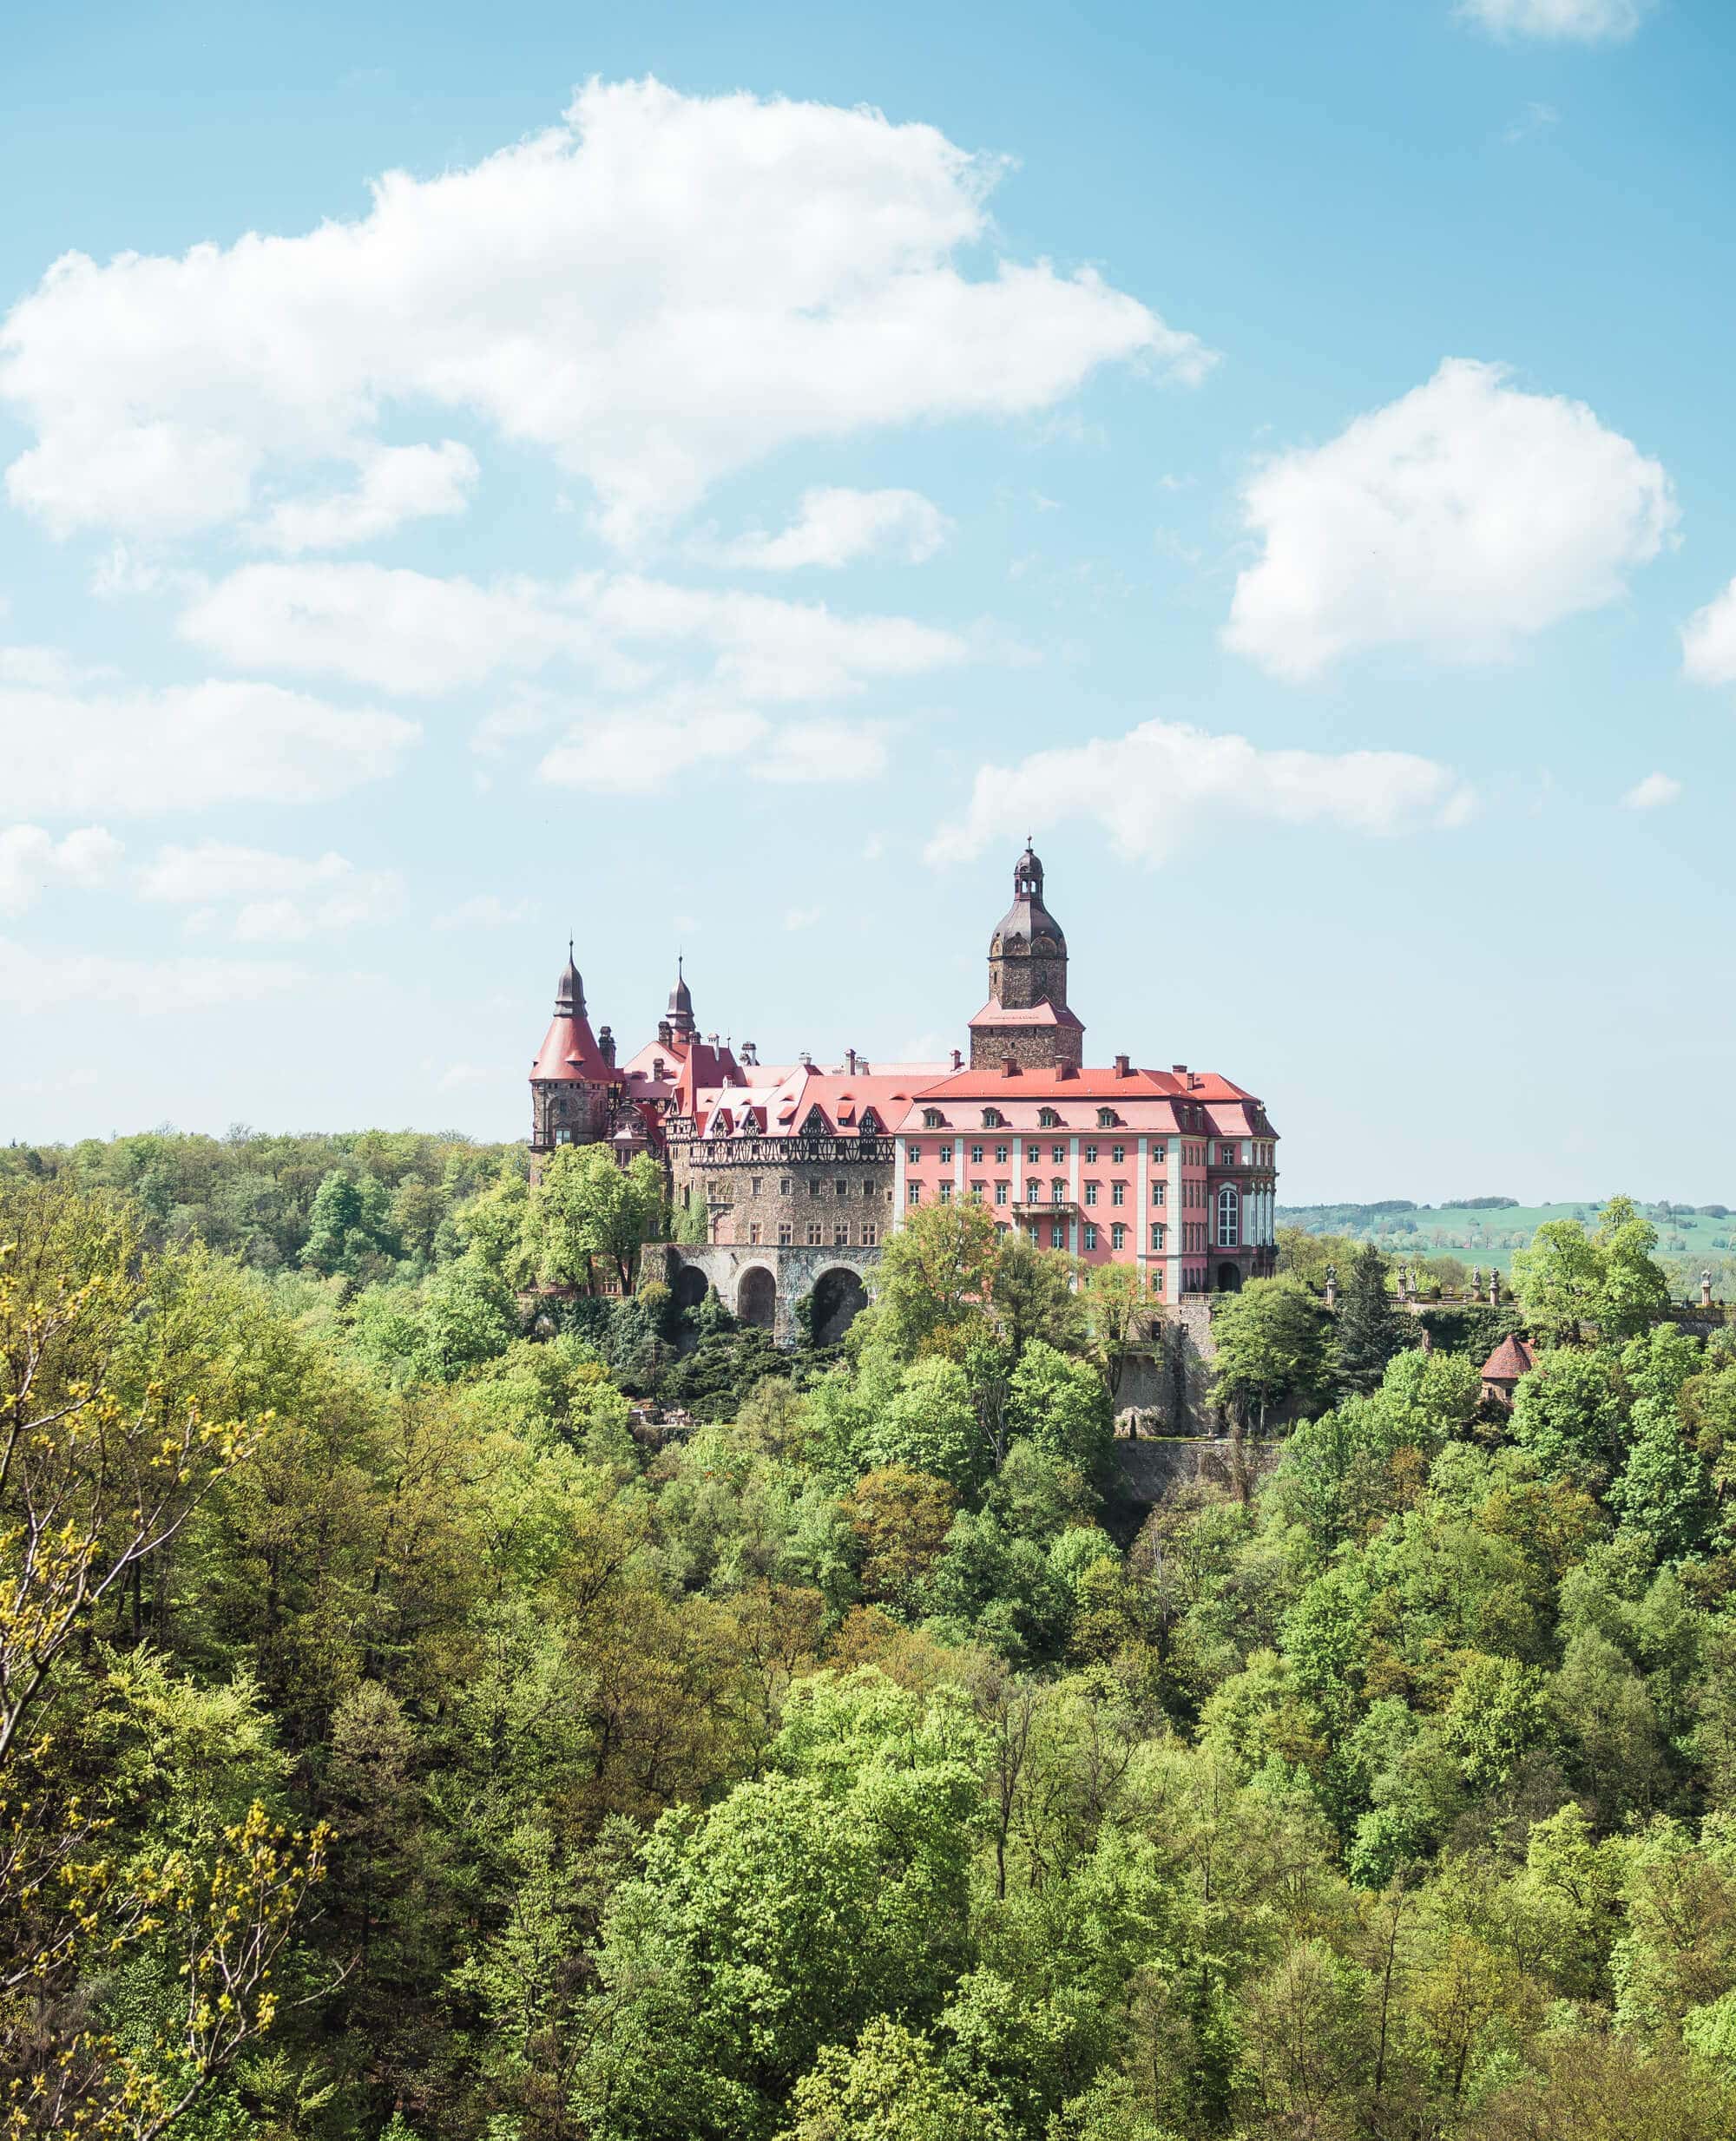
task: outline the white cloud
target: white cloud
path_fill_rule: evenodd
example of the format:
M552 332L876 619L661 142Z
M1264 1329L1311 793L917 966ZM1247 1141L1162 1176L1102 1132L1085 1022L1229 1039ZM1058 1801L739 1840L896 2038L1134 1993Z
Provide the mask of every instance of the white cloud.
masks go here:
M416 724L386 713L348 710L265 683L211 680L196 686L106 693L0 687L0 737L4 738L6 801L14 809L53 814L101 811L129 814L200 808L233 801L308 802L326 800L391 772L420 733Z
M95 1003L135 1015L174 1014L228 1008L299 986L305 976L293 966L272 962L187 957L160 961L131 961L104 956L38 952L0 937L0 1008L28 1015Z
M799 602L754 592L700 590L633 574L580 574L562 583L510 578L488 585L363 562L246 566L210 588L183 612L179 629L195 646L235 665L339 675L375 688L432 696L504 673L536 672L560 660L581 666L608 690L642 690L676 659L706 666L713 686L753 699L791 700L850 694L878 679L907 677L963 661L968 650L959 636L903 617L842 615L818 601Z
M214 903L239 901L231 931L240 942L300 942L310 936L391 920L403 909L403 888L396 872L359 870L336 852L305 858L208 840L194 847L165 846L141 874L139 890L142 898L197 907L196 925L204 928Z
M1456 12L1463 18L1501 37L1599 43L1621 41L1634 34L1655 0L1460 0Z
M483 1086L499 1086L503 1079L501 1067L488 1067L460 1062L450 1066L437 1079L437 1089L443 1091L464 1090Z
M1365 834L1392 835L1420 820L1459 823L1470 807L1470 794L1449 767L1410 753L1365 751L1329 754L1292 749L1266 750L1235 734L1213 734L1188 725L1153 719L1119 739L1100 739L1036 753L1011 767L981 768L963 820L938 830L925 850L931 863L968 860L982 854L1013 824L1040 827L1081 818L1101 825L1119 854L1156 864L1182 846L1200 820L1237 818L1295 824L1322 824Z
M1008 417L1051 409L1103 363L1134 360L1185 382L1203 376L1210 353L1094 273L992 258L972 277L960 260L993 241L987 201L1004 165L963 152L929 125L890 123L880 113L738 95L688 98L650 81L582 89L559 126L431 180L395 171L377 182L368 214L289 238L253 233L181 256L62 257L0 330L0 391L35 437L7 473L11 498L59 534L93 525L161 536L247 518L266 485L278 495L316 468L369 465L386 421L430 410L464 412L513 445L539 448L595 488L608 532L624 541L690 507L718 477L794 442L942 417Z
M753 770L760 778L788 785L872 778L884 772L888 755L884 725L820 718L787 721L773 733L766 751Z
M747 534L709 554L727 566L776 571L812 567L836 568L859 559L879 557L922 563L937 553L951 533L951 522L930 499L913 490L893 489L865 491L838 487L807 489L799 500L796 519L779 535Z
M659 792L698 766L740 759L762 744L770 733L770 724L758 713L727 706L688 706L679 698L667 704L602 714L582 722L542 759L536 774L545 783L614 795L644 795Z
M291 500L275 507L256 534L264 546L293 555L312 549L345 548L391 533L411 520L463 514L480 471L475 456L462 444L448 440L440 444L378 449L360 461L358 483L351 490L318 498Z
M1453 662L1500 659L1529 634L1621 595L1628 571L1654 558L1677 516L1666 471L1579 403L1512 388L1502 366L1450 358L1426 384L1354 422L1328 444L1285 452L1258 472L1244 489L1245 520L1263 542L1263 556L1240 575L1225 638L1227 645L1283 678L1309 679L1348 652L1383 646L1410 646Z
M785 911L783 925L786 931L803 930L817 925L823 918L825 910L820 906L806 907L792 907Z
M1691 617L1683 632L1683 660L1685 673L1695 682L1713 686L1736 682L1736 579L1716 597Z
M431 926L440 930L515 927L529 919L533 910L529 900L508 902L491 893L469 897L453 908L434 916Z
M70 831L57 842L48 831L28 824L0 828L0 913L20 914L47 890L65 884L89 890L106 883L122 851L122 844L103 828L89 827Z
M821 717L773 719L728 698L677 689L660 699L588 714L542 757L536 778L548 784L615 795L646 795L665 791L699 768L735 765L753 778L784 785L846 782L875 778L884 772L887 758L884 726Z
M59 649L43 646L12 645L0 647L0 687L10 685L50 691L66 688L108 673L77 666Z
M1624 806L1634 810L1647 810L1667 805L1678 799L1683 791L1680 781L1661 772L1654 772L1643 778L1621 798Z

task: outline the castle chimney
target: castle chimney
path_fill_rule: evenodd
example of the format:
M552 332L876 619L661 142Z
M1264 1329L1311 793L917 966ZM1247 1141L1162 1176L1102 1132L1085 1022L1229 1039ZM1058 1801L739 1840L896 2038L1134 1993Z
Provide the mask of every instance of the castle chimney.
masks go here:
M612 1067L615 1065L616 1058L615 1041L610 1027L605 1024L598 1030L597 1040L599 1052L605 1064Z
M963 1067L963 1060L962 1052L955 1047L950 1052L951 1068L956 1072Z
M1130 1059L1127 1054L1118 1054L1114 1060L1114 1075L1119 1079L1125 1078L1130 1075Z
M845 1052L845 1067L847 1074L854 1076L858 1070L857 1052L854 1048L848 1048Z
M1019 1067L1016 1055L1009 1052L1004 1060L1003 1075L1009 1077L1019 1075Z

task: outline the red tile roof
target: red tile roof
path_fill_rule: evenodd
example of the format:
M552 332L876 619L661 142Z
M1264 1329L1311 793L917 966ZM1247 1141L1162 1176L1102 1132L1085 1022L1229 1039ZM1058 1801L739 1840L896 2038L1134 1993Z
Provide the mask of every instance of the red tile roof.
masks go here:
M552 1021L530 1071L531 1080L555 1081L582 1081L608 1085L619 1075L604 1061L586 1018L558 1015Z
M968 1021L971 1028L986 1026L1072 1028L1082 1031L1082 1022L1070 1008L1059 1008L1046 1002L1029 1007L1007 1008L992 999Z
M1481 1373L1483 1382L1516 1382L1532 1370L1534 1361L1530 1349L1524 1340L1514 1335L1508 1335L1483 1364Z

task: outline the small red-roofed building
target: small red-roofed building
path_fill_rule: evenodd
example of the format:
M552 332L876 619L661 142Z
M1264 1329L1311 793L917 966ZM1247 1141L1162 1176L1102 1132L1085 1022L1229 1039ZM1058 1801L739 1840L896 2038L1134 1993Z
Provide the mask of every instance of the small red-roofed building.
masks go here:
M1511 1409L1518 1382L1534 1369L1535 1362L1531 1349L1523 1338L1510 1333L1495 1350L1483 1365L1481 1372L1483 1396L1504 1409Z

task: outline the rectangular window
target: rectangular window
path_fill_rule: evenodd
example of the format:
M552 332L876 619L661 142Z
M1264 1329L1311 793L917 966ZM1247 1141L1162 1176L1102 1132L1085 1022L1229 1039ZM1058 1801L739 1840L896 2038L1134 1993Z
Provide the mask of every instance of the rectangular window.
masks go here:
M1086 1164L1095 1165L1098 1158L1098 1148L1095 1143L1088 1143L1084 1146L1083 1156Z
M940 1164L944 1166L951 1165L953 1158L953 1147L950 1142L943 1142L938 1148L937 1157Z
M785 1222L779 1224L779 1245L793 1245L793 1234L792 1223Z
M1153 1291L1161 1296L1164 1293L1165 1287L1165 1270L1161 1266L1150 1273L1150 1284Z
M996 1205L1005 1205L1009 1203L1009 1185L1006 1180L997 1180L995 1185L994 1200Z
M1041 1192L1041 1185L1034 1177L1028 1180L1027 1188L1027 1202L1033 1204L1039 1202Z
M864 1222L861 1230L861 1245L865 1247L878 1245L878 1225L872 1222Z
M910 1206L916 1207L921 1204L922 1197L922 1184L917 1181L911 1181L907 1184L907 1200Z
M779 1195L786 1199L792 1194L792 1182L787 1179L781 1179L779 1183Z
M1150 1245L1153 1251L1161 1253L1165 1250L1166 1236L1166 1227L1161 1222L1152 1222L1150 1227Z
M1064 1164L1067 1158L1067 1149L1064 1145L1057 1144L1052 1147L1052 1162L1056 1165Z
M1220 1146L1220 1165L1226 1167L1234 1166L1237 1163L1237 1148L1233 1143L1225 1143Z
M943 1179L938 1185L938 1194L939 1201L943 1205L951 1203L953 1185L950 1181Z
M1125 1225L1119 1223L1112 1225L1112 1247L1118 1251L1124 1250L1126 1246L1127 1231Z
M834 1181L834 1192L837 1197L843 1199L849 1196L849 1184L847 1179L838 1179Z
M1056 1250L1063 1250L1066 1245L1066 1227L1062 1222L1055 1222L1051 1224L1050 1235L1051 1247Z
M1009 1154L1009 1146L1004 1144L997 1144L995 1148L995 1159L996 1165L1003 1166L1008 1163Z
M750 1245L758 1245L761 1241L761 1227L760 1222L750 1222L749 1230L749 1238Z
M1084 1186L1084 1203L1088 1207L1095 1207L1098 1201L1099 1185L1094 1180L1086 1183Z
M979 1203L984 1200L985 1190L985 1184L979 1180L973 1180L970 1185L970 1194L972 1200Z
M1126 1147L1121 1144L1115 1144L1111 1149L1112 1163L1118 1166L1124 1164L1126 1157Z
M984 1147L980 1144L973 1144L970 1147L970 1159L972 1165L982 1165L984 1154Z
M912 1163L919 1163L922 1157L922 1148L918 1143L907 1144L906 1159Z
M1150 1199L1153 1206L1161 1208L1166 1205L1166 1184L1162 1179L1154 1179L1150 1185Z
M819 1197L821 1193L821 1185L819 1180L816 1179L809 1179L807 1185L807 1193L812 1199Z
M1095 1223L1088 1221L1083 1224L1083 1245L1086 1251L1095 1251L1098 1245L1098 1230Z
M1117 1179L1112 1184L1111 1195L1112 1205L1118 1207L1125 1205L1126 1200L1126 1183Z
M1027 1147L1026 1157L1028 1165L1034 1166L1039 1165L1041 1161L1041 1146L1036 1144L1029 1144Z
M762 1192L762 1180L759 1178L752 1178L750 1185L751 1194L757 1199Z
M821 1245L822 1229L819 1222L810 1221L806 1227L806 1238L808 1245L817 1246Z
M1056 1178L1051 1181L1051 1202L1058 1205L1067 1201L1067 1191L1068 1185L1064 1180Z
M847 1246L849 1242L850 1230L847 1221L834 1224L833 1237L833 1246Z

